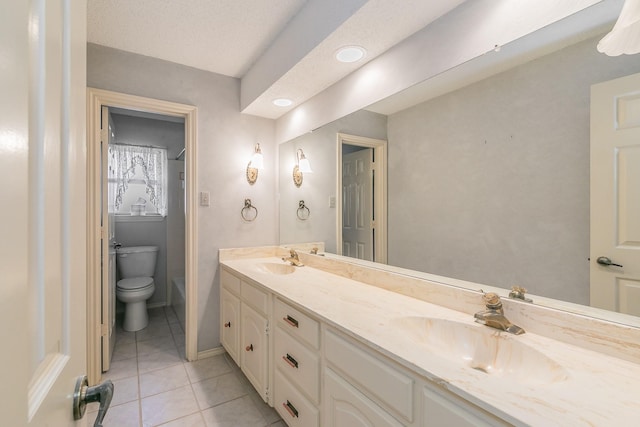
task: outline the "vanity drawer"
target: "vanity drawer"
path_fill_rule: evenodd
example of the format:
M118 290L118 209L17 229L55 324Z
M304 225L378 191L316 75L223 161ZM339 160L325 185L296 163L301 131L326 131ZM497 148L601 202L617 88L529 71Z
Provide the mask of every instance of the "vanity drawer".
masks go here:
M381 361L354 343L349 342L336 334L327 330L324 338L325 358L340 371L342 376L351 380L358 389L385 408L399 415L407 421L411 423L414 417L414 406L413 402L414 390L414 379L392 367L389 361Z
M315 320L284 302L276 298L274 310L274 315L280 327L297 338L305 342L317 350L319 347L319 323Z
M268 294L264 291L249 283L242 280L241 285L241 295L243 302L247 303L254 308L258 310L263 314L267 314L268 300Z
M289 427L319 427L319 410L305 398L301 394L286 378L277 368L275 374L274 407Z
M278 327L275 332L275 353L274 355L275 363L284 374L316 403L319 403L319 356L297 341Z
M221 268L221 285L229 291L239 296L240 294L241 280L226 270L227 269Z

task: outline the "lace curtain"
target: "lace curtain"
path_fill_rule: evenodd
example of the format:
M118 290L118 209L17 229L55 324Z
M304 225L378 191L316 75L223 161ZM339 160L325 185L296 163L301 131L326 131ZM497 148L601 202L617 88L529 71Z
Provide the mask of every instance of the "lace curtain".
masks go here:
M131 184L145 184L145 200L152 203L157 208L157 213L163 216L167 216L167 156L166 149L127 145L109 144L108 155L109 211L119 213L125 199L125 195Z

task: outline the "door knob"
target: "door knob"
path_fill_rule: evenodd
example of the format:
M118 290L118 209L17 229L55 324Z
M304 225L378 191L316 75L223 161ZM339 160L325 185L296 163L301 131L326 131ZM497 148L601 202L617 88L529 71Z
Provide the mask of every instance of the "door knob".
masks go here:
M614 263L607 257L602 256L597 258L597 263L604 266L610 266L623 267L622 265Z
M114 386L111 380L107 380L95 386L89 387L87 376L78 377L73 397L73 408L74 420L79 420L84 416L87 403L97 402L101 403L94 423L94 427L102 427L102 423L111 402L114 390Z

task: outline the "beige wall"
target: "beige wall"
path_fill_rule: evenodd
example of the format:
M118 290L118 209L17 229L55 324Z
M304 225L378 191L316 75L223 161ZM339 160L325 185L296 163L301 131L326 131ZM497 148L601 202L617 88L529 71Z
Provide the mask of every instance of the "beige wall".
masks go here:
M88 43L87 58L87 86L191 105L198 107L198 191L210 191L211 207L199 207L198 216L199 237L198 282L198 351L219 347L219 290L218 249L223 248L274 244L278 242L276 206L276 160L274 137L275 121L239 114L239 80L173 63ZM261 142L266 168L255 185L251 186L246 182L245 169L256 142ZM250 198L260 211L258 219L251 223L244 223L239 214L245 198Z

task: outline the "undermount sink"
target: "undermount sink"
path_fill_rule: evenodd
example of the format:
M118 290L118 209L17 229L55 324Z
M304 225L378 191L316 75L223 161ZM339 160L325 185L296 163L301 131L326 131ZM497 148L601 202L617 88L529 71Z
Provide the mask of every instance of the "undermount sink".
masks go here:
M258 269L262 270L263 272L267 272L272 274L281 275L291 274L295 271L295 267L289 264L272 262L267 262L258 264Z
M530 384L548 384L564 381L568 376L566 370L556 362L541 352L519 341L521 336L516 336L484 326L428 317L413 316L396 319L396 326L411 339L433 354L492 376L501 377L521 383Z

